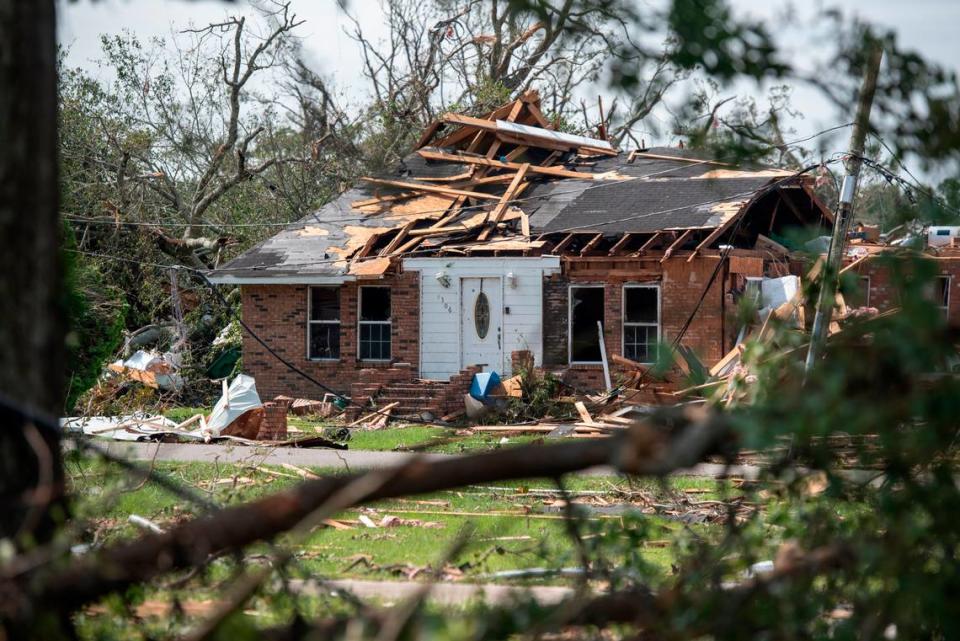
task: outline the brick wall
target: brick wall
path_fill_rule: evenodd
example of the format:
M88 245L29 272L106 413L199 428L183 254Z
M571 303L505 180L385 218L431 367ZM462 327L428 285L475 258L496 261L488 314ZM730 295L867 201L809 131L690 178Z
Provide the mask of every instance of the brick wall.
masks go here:
M388 363L374 363L359 361L357 355L357 283L346 283L340 287L340 361L312 361L307 359L307 286L294 285L246 286L241 287L243 319L269 346L286 359L332 389L348 394L352 383L364 380L363 370L397 369L396 364L407 363L409 367L400 366L413 378L419 370L419 283L417 273L411 272L359 285L388 286L392 289L392 360ZM280 394L322 399L323 391L282 364L249 336L245 335L243 345L243 366L245 372L255 377L259 394L266 400Z
M679 332L694 308L716 266L717 257L698 257L688 263L685 257L670 259L661 265L658 261L651 261L646 268L656 271L656 277L586 276L555 275L547 278L544 284L544 365L547 369L565 367L564 381L580 389L596 390L604 388L602 365L568 365L568 288L570 284L602 284L604 288L604 338L608 354L622 354L622 305L624 284L658 282L661 290L661 341L671 341ZM726 276L722 271L711 287L682 341L684 345L692 347L708 367L724 355L723 333L725 328L723 295ZM617 368L612 366L612 377L616 378Z
M871 259L853 268L854 272L861 276L870 277L869 306L877 308L881 312L899 307L898 293L890 272L881 259ZM947 258L940 258L936 260L936 274L951 276L948 315L948 323L954 327L960 327L960 255Z

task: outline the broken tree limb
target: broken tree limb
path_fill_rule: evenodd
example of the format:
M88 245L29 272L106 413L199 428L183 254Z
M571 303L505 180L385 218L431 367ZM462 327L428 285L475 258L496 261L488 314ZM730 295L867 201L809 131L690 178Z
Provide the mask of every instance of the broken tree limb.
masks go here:
M72 560L64 566L39 568L12 576L0 573L0 592L8 596L0 605L0 618L21 619L42 606L67 612L106 595L179 568L205 565L213 555L270 539L294 527L363 474L350 474L307 481L295 487L243 505L226 508L169 529L164 535L152 535L107 547L98 554ZM383 484L344 508L389 498L423 494L469 485L528 478L552 478L592 467L608 465L627 473L658 477L694 465L733 439L726 417L690 406L664 409L646 421L606 439L587 440L549 445L535 444L436 461L417 459L392 471L389 483Z

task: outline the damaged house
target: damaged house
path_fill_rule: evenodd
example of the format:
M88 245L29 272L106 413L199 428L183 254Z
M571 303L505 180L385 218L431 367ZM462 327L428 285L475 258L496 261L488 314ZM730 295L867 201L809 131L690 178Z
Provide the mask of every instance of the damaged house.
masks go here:
M442 382L468 380L476 370L493 370L509 376L522 360L555 372L578 390L605 389L604 359L617 377L617 362L651 363L658 343L678 341L710 366L737 344L736 301L753 279L789 275L791 268L774 239L789 236L791 227L830 227L832 216L815 198L808 178L775 168L741 169L678 149L655 148L621 154L606 141L559 132L542 116L535 91L480 118L448 113L429 127L393 175L366 178L335 200L211 273L213 283L241 286L243 319L262 339L286 359L335 389L356 395L391 388L395 395L428 398L441 394ZM317 390L246 336L242 361L264 395L312 395Z

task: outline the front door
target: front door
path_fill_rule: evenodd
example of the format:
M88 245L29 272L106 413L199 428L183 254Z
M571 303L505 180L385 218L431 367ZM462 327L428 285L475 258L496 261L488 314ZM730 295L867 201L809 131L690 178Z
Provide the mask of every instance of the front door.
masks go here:
M501 278L497 277L480 277L478 278L463 278L461 284L461 368L476 364L484 367L484 371L502 371L503 355ZM430 340L426 335L422 340Z

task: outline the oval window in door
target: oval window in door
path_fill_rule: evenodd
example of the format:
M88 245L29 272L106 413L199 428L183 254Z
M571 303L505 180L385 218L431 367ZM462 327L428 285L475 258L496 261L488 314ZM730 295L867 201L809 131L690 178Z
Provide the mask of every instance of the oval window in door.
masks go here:
M487 295L481 291L477 296L475 303L474 311L475 325L477 334L480 339L484 339L489 331L490 319L490 305Z

